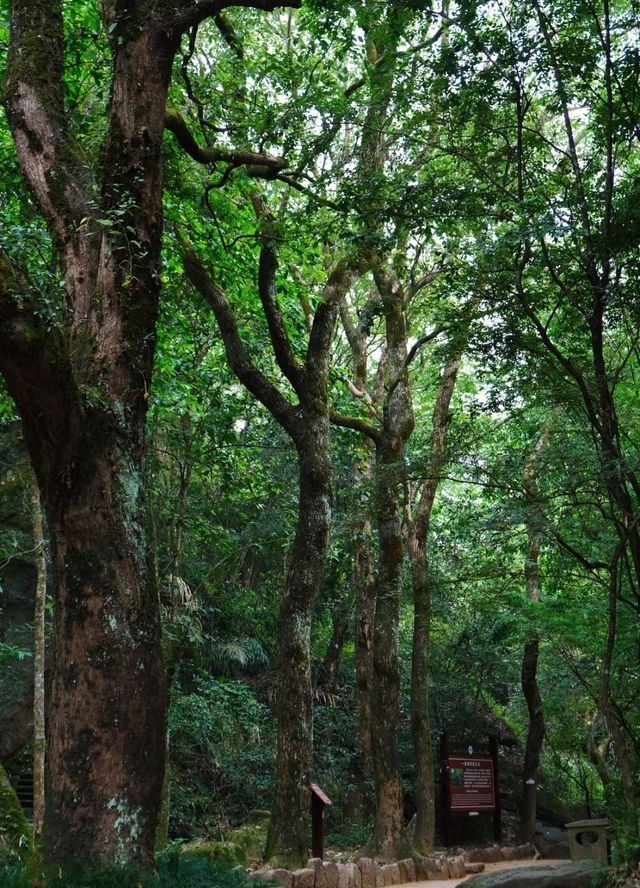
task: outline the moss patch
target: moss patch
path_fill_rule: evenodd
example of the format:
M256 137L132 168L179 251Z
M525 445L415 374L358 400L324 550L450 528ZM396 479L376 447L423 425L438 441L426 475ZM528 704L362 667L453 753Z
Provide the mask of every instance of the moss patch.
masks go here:
M222 841L220 842L205 842L183 846L183 853L187 854L193 857L202 857L223 864L231 866L247 866L247 854L245 849L240 844L229 841Z

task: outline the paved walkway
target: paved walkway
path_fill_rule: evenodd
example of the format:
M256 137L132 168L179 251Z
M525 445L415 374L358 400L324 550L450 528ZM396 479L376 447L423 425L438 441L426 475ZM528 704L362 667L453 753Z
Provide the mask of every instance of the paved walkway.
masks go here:
M497 863L486 863L484 871L486 873L502 870L506 870L518 868L525 866L545 865L559 865L568 863L571 861L560 859L544 859L530 860L509 861L505 861ZM410 883L403 888L432 888L452 888L461 884L472 876L467 876L461 879L454 879L431 881L425 881Z

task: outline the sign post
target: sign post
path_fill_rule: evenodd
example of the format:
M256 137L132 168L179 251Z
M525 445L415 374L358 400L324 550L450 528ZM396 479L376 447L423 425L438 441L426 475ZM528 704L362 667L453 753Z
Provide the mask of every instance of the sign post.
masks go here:
M323 816L324 808L332 804L331 800L317 784L313 783L310 785L311 795L311 814L312 836L312 853L313 857L323 859Z
M498 786L497 765L497 742L495 738L490 738L490 748L485 751L477 751L473 746L469 746L466 751L452 753L449 748L447 736L443 735L441 742L442 768L443 834L445 846L449 846L451 841L452 822L454 818L492 815L495 841L501 840L501 817Z

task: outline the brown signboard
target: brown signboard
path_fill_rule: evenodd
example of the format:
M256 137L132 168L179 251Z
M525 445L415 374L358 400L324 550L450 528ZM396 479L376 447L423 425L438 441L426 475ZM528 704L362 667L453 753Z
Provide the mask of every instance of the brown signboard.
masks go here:
M450 809L452 813L476 812L491 813L495 810L494 765L491 755L474 753L465 756L459 755L448 755L447 762L449 775Z

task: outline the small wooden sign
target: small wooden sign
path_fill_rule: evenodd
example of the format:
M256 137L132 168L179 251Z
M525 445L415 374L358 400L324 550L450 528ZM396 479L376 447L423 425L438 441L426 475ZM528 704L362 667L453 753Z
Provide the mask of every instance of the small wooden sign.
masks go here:
M323 859L323 813L325 807L332 805L331 799L326 794L316 783L310 783L311 799L311 815L312 837L312 851L313 857Z
M310 787L312 793L324 806L328 806L332 805L332 801L317 784L311 783Z

